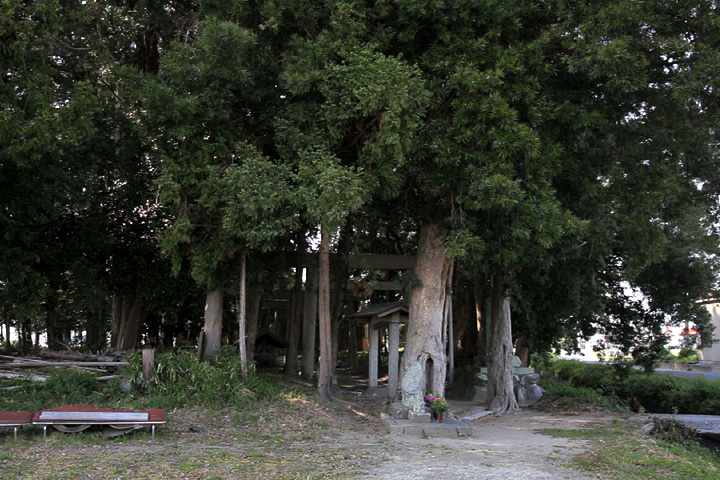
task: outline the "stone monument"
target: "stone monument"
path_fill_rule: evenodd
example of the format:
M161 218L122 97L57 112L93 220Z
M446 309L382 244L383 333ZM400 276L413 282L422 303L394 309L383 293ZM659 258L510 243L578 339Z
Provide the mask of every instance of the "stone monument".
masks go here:
M419 362L413 362L405 373L402 382L402 404L408 411L408 419L416 423L429 423L431 419L431 415L425 409L423 388L424 382L424 374L422 366Z

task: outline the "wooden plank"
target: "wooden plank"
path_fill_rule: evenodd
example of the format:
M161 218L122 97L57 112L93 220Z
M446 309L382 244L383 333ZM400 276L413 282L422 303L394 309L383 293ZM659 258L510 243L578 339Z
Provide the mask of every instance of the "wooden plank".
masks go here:
M392 270L411 270L415 268L416 256L387 254L361 254L348 260L348 268L369 269Z
M111 423L118 422L143 422L148 421L149 414L145 412L78 412L56 411L42 411L39 417L39 421L73 422L80 421L103 422Z
M83 366L94 366L98 367L107 366L124 366L128 364L128 362L121 361L111 362L86 362L64 361L51 362L43 361L35 361L30 363L21 362L15 363L2 364L3 367L10 368L24 368L47 367Z

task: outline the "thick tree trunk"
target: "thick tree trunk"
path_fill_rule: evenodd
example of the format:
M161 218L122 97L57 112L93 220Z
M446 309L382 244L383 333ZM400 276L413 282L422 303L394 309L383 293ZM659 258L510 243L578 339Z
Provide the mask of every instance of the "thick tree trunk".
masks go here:
M254 361L255 341L257 336L261 299L260 290L257 288L248 288L247 315L247 332L246 349L248 358L248 362Z
M288 320L288 330L287 335L288 347L286 350L286 359L284 369L284 374L290 376L296 376L298 372L297 365L298 349L300 333L302 294L302 279L303 269L301 266L301 260L299 257L296 267L294 278L294 289L292 305L292 309L289 313ZM299 251L304 251L304 248Z
M506 294L506 288L504 276L499 266L493 266L493 272L490 298L491 312L491 327L490 346L488 354L489 361L487 391L490 409L497 415L518 411L518 405L514 394L513 371L513 347L511 327L510 301Z
M314 375L315 365L315 347L317 327L318 297L317 287L318 285L318 269L316 265L313 265L308 268L303 317L302 359L302 377L308 380L312 380Z
M246 283L246 253L242 251L240 261L240 268L239 291L237 311L238 311L238 343L241 366L241 373L244 383L248 382L247 348L246 339Z
M446 283L449 270L449 263L446 258L445 246L447 229L444 225L437 223L428 223L421 226L415 274L421 283L420 287L413 289L409 308L410 312L409 325L407 331L405 352L403 358L403 375L416 360L423 367L423 371L431 378L427 388L437 395L444 395L446 372L446 357L443 342L444 311L446 294Z
M224 288L218 287L207 293L205 309L205 317L203 330L204 334L203 359L211 359L215 358L221 345L224 291Z
M332 365L332 351L330 299L329 244L329 235L324 225L321 225L321 237L319 253L318 309L319 325L320 355L318 379L318 392L321 398L325 400L332 400L331 386L333 370Z

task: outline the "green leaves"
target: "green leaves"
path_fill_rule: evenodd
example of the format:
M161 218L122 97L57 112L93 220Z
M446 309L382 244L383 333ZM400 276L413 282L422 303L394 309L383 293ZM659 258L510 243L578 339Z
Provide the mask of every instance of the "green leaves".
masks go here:
M337 158L321 151L304 151L300 153L298 176L299 189L297 199L307 211L308 217L314 221L323 223L330 229L337 229L343 224L347 215L358 210L369 197L370 193L364 184L362 172L343 167Z

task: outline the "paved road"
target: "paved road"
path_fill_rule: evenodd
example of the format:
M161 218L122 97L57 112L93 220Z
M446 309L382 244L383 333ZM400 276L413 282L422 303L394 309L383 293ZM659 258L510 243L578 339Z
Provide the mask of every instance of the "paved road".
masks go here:
M656 369L656 373L669 374L678 376L689 377L704 377L709 380L720 380L720 373L713 373L699 372L679 370L660 369Z

